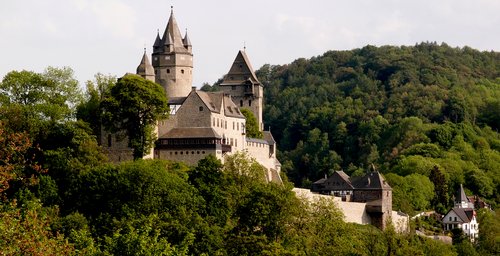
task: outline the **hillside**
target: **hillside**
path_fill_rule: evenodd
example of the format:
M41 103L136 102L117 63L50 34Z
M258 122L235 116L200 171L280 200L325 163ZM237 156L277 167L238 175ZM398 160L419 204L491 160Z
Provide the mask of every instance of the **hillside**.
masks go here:
M452 191L462 182L470 194L480 195L493 204L500 203L500 136L498 132L500 128L500 52L481 52L468 47L456 48L434 43L422 43L414 46L387 46L379 47L369 46L349 51L331 51L309 59L298 59L287 65L265 65L256 72L265 89L265 123L269 125L279 145L283 170L297 186L308 187L310 183L340 168L354 176L361 174L372 162L394 184L398 184L395 194L395 206L410 212L439 206L443 210L450 203ZM444 185L443 198L432 198L436 177L429 177L436 166L436 174L444 174ZM411 192L414 186L420 187L419 192ZM422 198L420 203L410 198Z
M263 167L244 153L231 154L222 162L210 155L198 162L197 166L162 160L138 160L116 164L109 162L98 140L103 122L110 122L103 107L114 106L109 96L115 92L127 94L116 98L153 99L158 90L129 90L113 77L97 74L94 81L88 81L86 93L81 92L72 68L48 68L42 73L12 70L0 81L0 253L7 255L478 255L498 255L499 211L477 210L480 232L478 243L474 245L459 234L453 237L453 246L419 236L414 233L397 234L391 226L382 231L371 226L346 223L339 208L329 201L307 202L296 197L289 182L279 185L265 181ZM465 183L469 194L479 194L495 207L498 203L500 161L499 114L499 53L482 53L469 48L455 49L443 45L423 44L414 47L371 47L343 52L329 52L309 60L301 59L284 66L263 66L258 73L267 93L265 115L280 145L283 170L296 185L306 186L319 177L341 168L352 176L360 175L373 163L385 176L393 188L393 208L409 213L424 209L447 210L455 185ZM129 84L152 89L158 85L137 78ZM133 107L128 103L117 104L121 107ZM146 127L142 135L152 134Z

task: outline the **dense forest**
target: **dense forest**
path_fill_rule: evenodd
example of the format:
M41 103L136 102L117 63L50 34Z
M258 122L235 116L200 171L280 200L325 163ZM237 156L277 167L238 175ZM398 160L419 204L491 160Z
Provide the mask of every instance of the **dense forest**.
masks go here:
M425 43L411 47L367 47L350 51L333 51L308 60L300 59L283 66L265 65L256 72L265 87L265 123L270 126L279 146L283 171L291 182L281 185L264 182L262 167L244 154L233 154L223 163L209 155L194 167L175 162L140 159L119 164L109 163L97 140L102 126L123 129L131 127L142 143L131 141L139 156L148 149L146 133L151 127L144 125L168 110L164 97L158 97L157 85L133 76L118 81L113 77L100 75L88 82L86 92L82 92L70 68L48 68L43 72L11 71L0 82L0 254L6 255L487 255L500 253L498 235L500 226L499 213L483 209L479 211L480 237L475 245L457 234L452 246L413 234L396 234L393 228L382 231L372 227L343 222L341 212L329 201L309 202L297 199L291 189L294 185L306 187L321 176L341 169L354 176L363 174L371 163L382 171L394 190L394 209L410 213L431 208L443 212L449 207L454 187L462 182L470 194L479 194L496 208L499 202L500 138L498 133L500 117L500 57L499 53ZM140 96L153 101L157 110L141 109ZM133 123L133 114L138 112L151 118ZM119 108L120 101L126 101L127 108ZM217 90L215 85L203 89ZM129 123L122 123L124 115Z
M295 185L307 188L313 182L337 170L343 170L354 176L362 174L372 162L381 171L395 188L395 209L400 209L410 214L414 211L435 208L443 213L449 208L452 194L460 184L464 184L469 194L479 195L495 207L500 201L500 52L481 52L468 47L456 48L434 43L422 43L414 46L387 46L379 47L369 46L349 51L330 51L320 56L309 59L297 59L291 64L280 66L265 65L258 70L257 74L265 89L265 101L264 118L279 145L283 170ZM434 188L444 190L440 199L434 198Z

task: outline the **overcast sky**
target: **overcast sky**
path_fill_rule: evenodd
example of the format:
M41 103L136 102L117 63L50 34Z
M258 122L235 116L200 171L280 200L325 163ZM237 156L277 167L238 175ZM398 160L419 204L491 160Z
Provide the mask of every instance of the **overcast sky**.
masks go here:
M287 0L216 0L42 0L0 0L0 79L11 70L30 70L41 73L47 66L69 66L75 71L77 79L83 82L92 78L98 72L119 76L127 72L135 72L145 47L150 55L157 31L163 33L170 14L170 6L174 5L174 13L182 33L187 29L193 46L194 60L193 83L199 88L203 82L213 83L228 71L238 51L246 44L246 51L255 70L264 64L285 64L301 57L308 58L319 55L329 50L342 50L359 48L368 45L411 45L424 41L444 42L453 47L469 46L476 49L500 51L500 0L311 0L307 1Z

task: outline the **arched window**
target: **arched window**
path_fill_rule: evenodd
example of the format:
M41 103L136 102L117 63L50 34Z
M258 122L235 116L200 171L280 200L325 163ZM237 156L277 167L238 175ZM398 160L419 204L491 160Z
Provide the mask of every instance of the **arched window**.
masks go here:
M240 107L243 107L243 100L240 100Z
M170 73L170 69L167 69L166 72L169 73Z
M250 99L248 103L249 105L250 107L252 103L252 102Z
M184 69L183 70L182 68L181 73L184 74Z

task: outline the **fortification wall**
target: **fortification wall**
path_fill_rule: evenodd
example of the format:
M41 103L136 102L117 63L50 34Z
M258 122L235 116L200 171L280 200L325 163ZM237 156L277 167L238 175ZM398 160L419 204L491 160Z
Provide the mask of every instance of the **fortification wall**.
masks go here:
M353 223L364 224L372 224L372 220L366 211L366 203L356 202L344 202L340 197L336 197L328 195L313 193L308 189L295 188L292 190L296 193L297 197L312 201L319 200L320 198L324 198L329 200L333 200L339 208L343 212L344 216L344 221ZM391 211L391 220L395 228L396 232L403 233L408 232L409 228L409 219L408 215L395 211Z
M186 164L194 166L198 164L198 161L206 157L210 154L214 154L217 158L222 160L222 151L214 149L175 149L169 150L163 149L156 151L156 158L167 160L177 161L181 161L186 163Z

